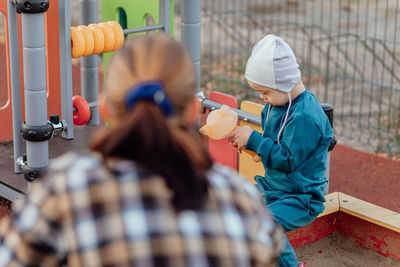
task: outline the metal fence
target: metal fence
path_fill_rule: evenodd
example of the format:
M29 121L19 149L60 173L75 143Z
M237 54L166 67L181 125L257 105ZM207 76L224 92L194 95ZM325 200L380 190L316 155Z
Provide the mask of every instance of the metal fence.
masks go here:
M281 36L292 46L301 68L304 82L307 88L318 96L320 102L332 103L335 108L335 133L339 142L368 152L383 153L392 156L400 154L400 75L399 9L400 0L202 0L202 88L206 90L218 90L234 95L240 100L247 99L257 101L257 94L249 88L244 79L244 68L252 46L265 35L271 33ZM176 5L181 3L177 0Z

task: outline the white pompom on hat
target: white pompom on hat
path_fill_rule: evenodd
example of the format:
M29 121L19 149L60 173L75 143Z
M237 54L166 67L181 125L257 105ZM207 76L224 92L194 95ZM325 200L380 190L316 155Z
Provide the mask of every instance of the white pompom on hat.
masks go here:
M282 92L289 93L301 78L301 73L293 51L289 45L280 37L273 35L267 35L254 46L250 57L247 62L245 73L245 78L250 81L257 84L278 90Z

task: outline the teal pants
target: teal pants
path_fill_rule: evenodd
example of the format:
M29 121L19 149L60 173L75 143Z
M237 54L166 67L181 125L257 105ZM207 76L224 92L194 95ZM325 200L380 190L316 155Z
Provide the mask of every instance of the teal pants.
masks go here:
M282 226L285 232L297 229L305 226L311 223L324 209L323 202L311 200L311 195L304 194L294 195L283 194L282 192L276 192L266 191L264 185L263 180L260 184L257 180L259 186L265 197L265 201L271 212L276 222ZM284 234L284 247L279 260L279 266L284 267L295 267L299 264L295 251Z

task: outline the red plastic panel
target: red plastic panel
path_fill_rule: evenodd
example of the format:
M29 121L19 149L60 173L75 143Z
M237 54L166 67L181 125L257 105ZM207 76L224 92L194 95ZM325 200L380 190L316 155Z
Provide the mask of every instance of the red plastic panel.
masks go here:
M52 1L45 17L46 37L46 49L47 54L46 58L47 74L48 102L47 102L48 114L61 114L61 102L60 79L60 67L59 44L59 16L58 1ZM9 68L10 64L8 52L9 41L8 36L7 1L0 1L0 12L4 14L5 20L6 46L0 42L1 55L6 49L6 60L1 57L0 64L0 72L4 73L7 72L7 81L1 79L0 88L1 99L9 99L6 104L0 107L0 120L2 123L2 128L0 131L0 141L11 140L12 138L12 108L10 95L11 95L10 71ZM21 27L21 18L19 14L18 18L19 32L19 48L21 83L21 92L22 120L24 120L24 100L23 65L23 59Z
M236 170L238 166L238 158L236 150L231 146L227 140L215 140L209 139L209 150L211 157L213 161L223 165L228 166ZM209 98L212 101L227 105L233 108L238 109L238 104L236 98L230 95L215 91L210 93Z

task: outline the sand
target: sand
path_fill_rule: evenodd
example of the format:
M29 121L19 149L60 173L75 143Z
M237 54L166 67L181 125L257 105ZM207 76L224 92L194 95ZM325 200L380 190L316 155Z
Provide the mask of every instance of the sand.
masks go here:
M372 250L368 250L361 247L353 241L340 235L339 233L335 232L327 237L314 243L295 249L297 255L300 261L306 262L306 267L382 267L400 267L400 262L392 258L386 257Z

